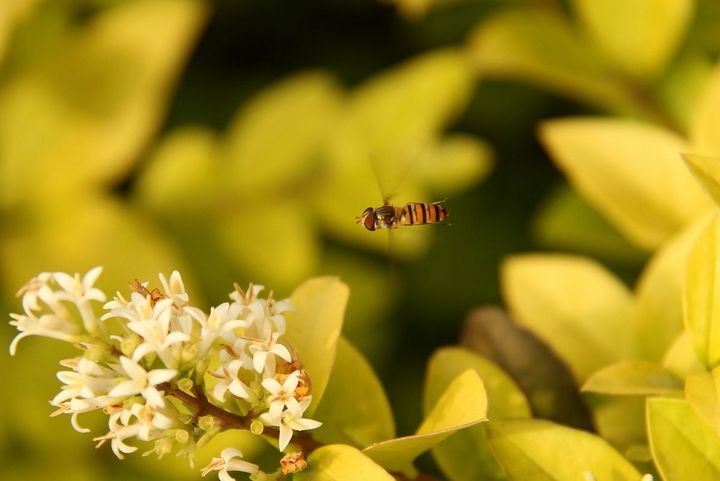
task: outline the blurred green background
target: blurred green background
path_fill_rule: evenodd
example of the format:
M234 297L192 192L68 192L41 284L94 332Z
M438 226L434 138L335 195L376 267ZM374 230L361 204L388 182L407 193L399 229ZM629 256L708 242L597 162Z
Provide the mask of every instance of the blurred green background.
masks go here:
M502 35L473 44L471 32L509 10L543 22L547 15L573 22L571 6L562 1L399 1L397 5L367 0L250 1L134 0L14 0L0 4L0 306L5 313L20 310L13 293L30 277L43 270L85 271L97 264L106 266L99 285L111 294L135 277L155 282L159 271L181 270L194 302L204 307L224 301L233 281L261 283L286 297L298 283L314 275L337 275L351 286L345 333L370 359L392 399L400 434L410 433L420 421L420 395L426 360L437 347L456 342L466 314L475 306L500 303L498 264L508 254L533 250L563 250L593 255L631 283L649 253L625 241L590 205L573 193L536 141L536 127L542 119L585 114L610 114L649 119L683 130L698 85L720 50L720 8L714 0L699 1L670 72L645 84L665 108L663 116L632 89L617 89L594 70L574 74L575 60L548 36L548 69L554 59L568 60L552 74L490 62L483 47L496 45L499 58L514 58L514 39ZM108 448L95 451L88 436L73 433L66 418L50 418L48 401L59 387L53 376L60 356L73 354L50 340L24 340L16 357L0 356L5 375L0 418L0 478L21 480L33 475L49 479L197 478L199 474L176 461L161 464L137 455L122 463L114 460ZM403 229L388 239L385 232L367 232L353 220L366 207L383 203L379 186L398 203L446 199L451 225ZM88 419L97 434L103 432L102 418ZM7 346L14 333L6 324L1 337Z

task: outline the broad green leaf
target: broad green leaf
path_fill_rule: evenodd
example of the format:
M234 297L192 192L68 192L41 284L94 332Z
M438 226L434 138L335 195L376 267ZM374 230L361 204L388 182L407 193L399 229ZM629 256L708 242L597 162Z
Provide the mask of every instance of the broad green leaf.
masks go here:
M635 288L637 307L635 314L635 348L643 358L654 361L660 360L672 342L683 330L683 291L687 270L687 263L690 251L700 231L707 222L707 217L701 216L660 247L646 265Z
M705 367L698 358L694 349L692 337L688 331L683 331L674 341L670 346L663 358L663 365L678 376L682 378L686 378L691 373L698 371L704 371Z
M586 258L566 255L548 255L538 254L512 256L503 263L501 273L504 298L515 318L549 345L569 366L578 381L582 381L602 367L613 362L632 356L632 334L630 326L634 304L632 296L624 285L603 267Z
M198 127L186 127L172 132L162 140L138 179L134 194L142 205L162 214L164 218L168 217L186 222L188 216L194 217L207 216L208 208L217 213L220 207L217 203L216 188L217 179L214 158L217 148L217 139L214 133L206 129Z
M586 472L592 473L597 480L629 481L638 481L641 476L629 461L624 458L601 438L586 432L565 427L546 421L534 419L522 420L492 421L488 424L491 444L498 459L507 471L508 477L511 481L577 481L583 479ZM572 455L568 455L568 449L572 450Z
M717 157L720 156L720 140L717 133L720 128L720 65L716 64L713 72L709 78L703 91L691 120L689 135L690 137L692 151L698 154Z
M720 157L711 157L703 155L685 153L683 156L687 165L699 183L716 204L720 206ZM720 96L718 100L720 103Z
M686 282L685 287L685 324L692 336L696 353L701 361L707 366L713 368L720 360L720 310L715 299L720 298L720 284L718 277L720 273L720 257L718 253L720 246L720 220L716 214L705 227L698 238L689 256Z
M341 443L361 448L382 440L393 438L396 433L391 409L386 394L371 367L361 354L348 341L341 337L338 343L335 361L322 401L315 413L315 417L322 420L323 425L313 433L314 438L326 444Z
M427 416L414 435L389 440L374 444L363 450L366 455L390 471L402 472L412 477L417 473L412 463L415 458L456 432L487 420L487 397L482 381L475 371L469 369L455 378Z
M51 198L100 184L110 184L123 178L162 121L170 88L205 16L203 3L195 0L153 0L142 2L125 2L94 16L68 38L61 54L45 57L16 75L0 92L0 203L13 204L29 197ZM31 138L24 134L34 132Z
M648 398L647 403L648 434L654 461L664 481L714 481L720 478L720 438L717 432L699 417L685 400L664 398Z
M336 123L341 107L341 93L333 78L321 73L304 73L290 78L270 87L251 99L232 122L226 134L226 142L221 152L224 162L224 177L230 187L245 196L266 195L303 185L307 176L316 168L318 151L322 142L327 138Z
M211 227L213 233L228 262L241 272L254 279L259 279L277 289L289 289L310 275L319 261L320 254L317 233L304 207L298 202L288 200L253 204L245 203L234 206L226 206Z
M622 361L601 369L589 378L582 387L582 391L616 395L647 395L672 393L681 391L684 383L675 374L659 365L645 361Z
M292 476L294 481L392 481L396 479L359 450L347 445L328 445L313 451L307 459L308 465L307 469Z
M484 307L473 310L469 315L463 328L460 344L477 353L493 361L511 377L526 396L535 416L582 429L592 430L590 414L578 391L576 382L567 366L542 342L531 332L517 325L504 310L494 307ZM486 377L480 373L485 382L490 401L490 418L494 419L493 409L495 397ZM506 417L518 417L512 415Z
M694 2L690 0L573 0L572 3L582 22L607 57L623 70L641 79L651 79L660 74L674 54L692 16Z
M566 184L562 184L550 192L543 201L533 220L533 236L541 246L554 250L569 251L627 265L637 265L646 257L646 253L631 244L593 207Z
M525 397L508 376L491 362L465 349L450 347L437 350L430 359L426 377L423 400L424 412L428 413L451 382L461 373L468 369L474 370L483 381L488 396L488 419L529 417L531 413ZM502 480L506 478L502 469L496 462L488 443L485 424L469 428L457 433L433 447L433 455L440 468L453 481L468 480Z
M654 249L692 219L709 203L683 164L679 154L686 149L683 140L675 134L656 126L635 121L598 118L577 118L544 122L540 132L540 138L553 159L564 172L576 190L598 209L634 243L647 249Z
M694 372L688 375L685 386L685 394L688 402L697 414L711 426L720 434L720 368L715 368L711 372L705 371Z
M306 414L311 415L315 412L327 385L335 358L336 350L349 293L348 287L337 278L329 277L319 277L308 280L295 289L291 297L294 310L287 312L287 336L312 381L313 400Z
M630 101L623 89L614 79L606 66L582 35L565 19L549 12L517 9L502 11L482 23L472 32L468 47L472 61L479 75L523 80L554 92L596 105L619 108Z

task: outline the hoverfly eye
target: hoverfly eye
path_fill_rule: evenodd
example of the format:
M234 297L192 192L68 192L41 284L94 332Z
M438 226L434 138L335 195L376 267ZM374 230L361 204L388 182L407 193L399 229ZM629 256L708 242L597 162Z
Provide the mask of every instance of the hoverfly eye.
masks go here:
M368 230L373 231L375 230L375 218L373 210L370 208L363 213L363 223L364 227Z
M374 209L371 207L369 207L365 209L361 215L361 217L365 218L366 216L370 216L372 217L374 213Z

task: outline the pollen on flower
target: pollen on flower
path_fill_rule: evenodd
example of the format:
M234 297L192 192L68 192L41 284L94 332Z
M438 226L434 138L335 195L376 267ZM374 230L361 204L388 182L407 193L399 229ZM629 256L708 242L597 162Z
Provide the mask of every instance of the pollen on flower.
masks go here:
M303 417L312 400L312 384L286 334L285 312L293 308L289 300L273 300L271 291L266 298L260 297L264 287L251 284L245 291L236 284L227 301L205 310L193 305L180 274L159 275L160 288L136 279L129 283L130 294L117 293L107 303L105 293L94 287L102 268L94 268L86 274L43 273L30 280L17 294L22 297L23 314L11 314L11 324L20 331L10 345L13 355L20 340L35 335L69 342L81 350L80 355L59 362L63 369L56 374L63 386L50 403L56 408L51 415L70 414L73 427L80 432L88 432L78 422L79 415L91 411L103 411L108 417L108 433L94 438L99 448L108 442L118 459L139 449L132 440L152 442L154 447L142 454L161 457L172 452L192 460L196 449L224 429L245 429L255 434L277 433L280 451L286 450L295 431L315 429L322 423ZM203 475L216 470L220 479L230 479L229 471L256 473L258 466L243 460L238 450L229 447L202 470ZM284 458L283 471L289 473L304 469L306 464L300 453L290 453Z

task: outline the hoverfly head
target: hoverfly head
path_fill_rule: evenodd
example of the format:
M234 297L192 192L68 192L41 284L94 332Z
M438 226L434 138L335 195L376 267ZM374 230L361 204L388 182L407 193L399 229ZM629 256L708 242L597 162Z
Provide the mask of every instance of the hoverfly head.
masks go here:
M356 217L356 223L362 222L363 226L368 230L373 231L375 230L375 210L371 207L367 207L360 216Z

